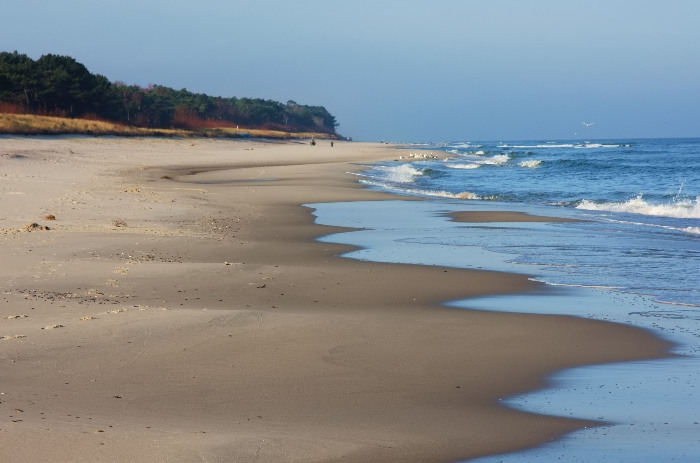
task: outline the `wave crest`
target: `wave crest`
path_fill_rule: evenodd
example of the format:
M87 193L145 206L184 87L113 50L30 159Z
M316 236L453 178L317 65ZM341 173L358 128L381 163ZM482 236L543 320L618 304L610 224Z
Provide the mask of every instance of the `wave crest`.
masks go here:
M469 164L449 164L448 167L455 169L475 169L481 167L481 164L471 163L467 163Z
M510 156L506 154L498 154L500 155L495 155L492 157L479 162L486 165L501 165L506 163L510 160Z
M630 213L644 215L669 217L678 218L700 218L700 197L693 199L681 199L669 204L653 204L646 202L641 194L624 202L598 203L584 199L576 207L577 209L612 212L623 213Z
M465 191L464 192L454 193L446 191L426 190L414 190L413 192L418 194L437 197L453 199L478 200L483 199L478 195L474 193Z
M521 167L528 168L536 168L540 166L542 162L541 160L526 160L528 161L523 161L519 163L520 168Z
M404 164L396 166L380 166L375 169L385 173L385 180L396 183L409 183L414 182L416 177L423 175L423 171L414 167L409 164Z
M598 143L597 143L585 142L587 143L550 143L530 145L516 145L502 144L498 145L498 148L505 149L531 149L554 148L573 148L580 149L611 148L630 147L631 144Z
M467 158L472 162L464 163L460 163L450 164L446 165L451 168L462 169L473 169L482 166L486 165L497 166L505 164L512 158L507 154L499 154L486 158L471 159Z

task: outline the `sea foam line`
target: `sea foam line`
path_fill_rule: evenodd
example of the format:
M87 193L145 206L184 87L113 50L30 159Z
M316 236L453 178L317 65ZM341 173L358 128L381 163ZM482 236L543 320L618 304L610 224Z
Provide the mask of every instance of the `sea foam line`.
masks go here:
M613 144L591 143L582 143L578 144L570 143L557 144L551 143L553 144L520 145L512 145L504 144L498 145L498 148L507 149L531 149L554 148L572 148L581 149L610 148L628 147L632 145L628 144Z
M391 192L415 195L455 199L475 200L490 199L488 198L483 198L475 193L466 191L462 192L454 193L442 190L429 190L395 186L391 186L384 182L371 179L362 179L360 183L371 186L379 187Z
M561 283L553 282L544 278L540 277L532 277L527 279L536 282L545 284L551 286L556 286L576 288L608 290L612 291L627 292L629 291L623 291L622 288L617 287L613 286L599 285L589 285L566 283ZM637 293L628 292L631 294L635 294Z

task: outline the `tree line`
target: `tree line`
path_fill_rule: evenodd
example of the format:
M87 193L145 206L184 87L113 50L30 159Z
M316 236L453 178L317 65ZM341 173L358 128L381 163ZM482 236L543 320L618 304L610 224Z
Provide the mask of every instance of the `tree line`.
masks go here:
M16 52L0 52L0 112L16 112L67 117L97 118L139 127L158 128L182 128L191 129L234 126L271 129L293 132L319 132L334 134L338 125L335 118L322 106L301 105L291 100L284 104L275 101L255 98L217 97L156 85L144 87L117 82L111 82L104 76L92 73L82 64L70 57L51 54L44 55L36 60Z

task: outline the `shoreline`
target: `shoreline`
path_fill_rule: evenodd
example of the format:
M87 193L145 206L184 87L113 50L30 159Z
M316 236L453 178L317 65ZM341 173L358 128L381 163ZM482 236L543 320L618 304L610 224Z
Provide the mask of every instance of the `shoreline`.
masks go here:
M339 229L316 225L305 203L397 199L391 195L362 189L348 172L363 163L391 158L393 145L336 142L335 146L208 140L0 139L3 199L1 235L9 258L0 273L5 290L0 307L0 336L21 336L0 340L0 412L8 419L0 424L0 447L20 461L40 461L49 454L54 461L154 461L189 461L197 457L221 461L454 461L533 446L594 422L532 415L498 406L498 399L542 387L551 373L574 366L668 356L669 344L638 328L570 317L509 314L452 309L439 304L480 295L519 293L543 286L517 274L365 262L337 257L349 247L313 241ZM53 229L27 232L21 228L32 221ZM41 219L55 213L55 222Z

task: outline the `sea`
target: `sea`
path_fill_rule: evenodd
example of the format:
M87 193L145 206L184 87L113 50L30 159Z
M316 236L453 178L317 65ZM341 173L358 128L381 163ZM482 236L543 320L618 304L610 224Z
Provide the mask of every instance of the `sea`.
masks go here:
M519 396L501 398L503 405L532 413L589 419L598 424L564 436L559 440L528 450L472 460L479 463L512 462L700 462L700 139L556 140L490 142L462 141L403 145L394 160L366 166L354 175L366 188L394 193L397 200L310 204L318 223L356 229L323 237L321 241L353 245L357 248L344 256L359 260L494 270L521 273L543 284L543 290L527 294L489 297L445 302L455 308L527 313L563 314L638 326L674 343L673 358L583 367L562 371L548 378L548 388ZM450 220L449 213L460 211L513 211L579 220L563 222L511 222L467 223Z

